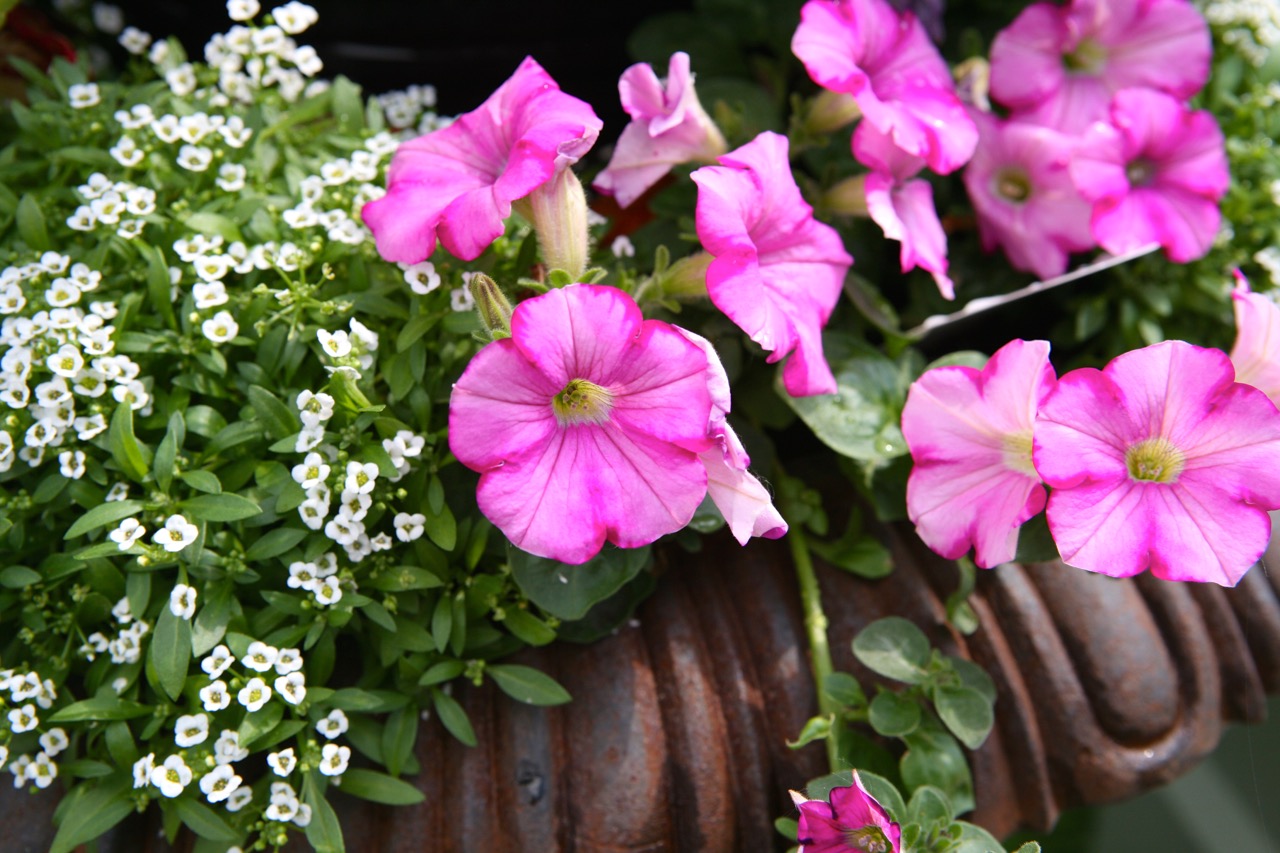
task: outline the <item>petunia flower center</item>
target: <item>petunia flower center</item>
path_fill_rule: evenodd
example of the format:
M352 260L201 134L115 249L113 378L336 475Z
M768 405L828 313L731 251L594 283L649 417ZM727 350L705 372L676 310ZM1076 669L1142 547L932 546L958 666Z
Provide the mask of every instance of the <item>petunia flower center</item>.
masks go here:
M1156 437L1137 442L1126 450L1125 461L1131 479L1140 482L1168 484L1176 482L1185 465L1185 455L1167 439L1163 437Z
M1084 39L1075 50L1064 55L1063 60L1064 67L1070 72L1083 75L1099 75L1104 69L1106 58L1106 52L1102 45L1091 39Z
M1033 437L1031 431L1025 432L1009 433L1002 436L1002 461L1006 468L1029 476L1039 481L1040 477L1034 466L1032 457L1033 443Z
M1138 158L1126 165L1126 177L1131 187L1140 187L1150 184L1155 177L1156 169L1152 162L1144 158Z
M582 424L602 425L608 420L613 404L613 396L603 388L585 379L573 379L552 399L552 407L558 422L561 426L574 426Z
M1024 170L1016 168L1006 168L998 171L994 179L994 191L1001 197L1009 201L1020 203L1025 201L1030 197L1032 190L1032 183Z
M852 830L847 830L845 834L846 843L855 851L865 851L865 853L891 853L892 849L891 843L878 826L869 825Z

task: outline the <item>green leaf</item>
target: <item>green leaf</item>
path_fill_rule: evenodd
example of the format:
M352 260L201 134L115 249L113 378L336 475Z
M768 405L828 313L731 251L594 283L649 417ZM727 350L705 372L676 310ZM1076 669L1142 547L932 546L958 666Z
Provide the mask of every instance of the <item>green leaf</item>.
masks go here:
M137 760L139 754L128 723L123 721L114 721L105 727L104 734L104 741L107 748L108 754L117 767L127 767Z
M834 672L827 676L824 685L825 692L834 700L842 704L856 709L865 707L867 703L865 694L860 684L854 676L843 672Z
M419 686L428 686L451 680L462 674L466 670L463 661L442 661L431 666L420 678L418 682Z
M127 476L136 482L142 482L148 473L150 466L150 452L136 438L133 427L133 412L129 403L125 402L118 405L112 417L108 438L109 448L116 463Z
M127 720L145 716L153 712L150 706L121 698L115 695L100 695L76 702L57 711L48 718L48 723L65 723L85 721Z
M982 827L963 821L957 821L955 825L959 827L960 831L955 837L955 844L949 849L949 853L1002 853L1005 849L1001 842ZM1040 847L1036 842L1029 842L1030 846L1024 844L1017 853L1039 853Z
M148 295L151 309L157 312L169 329L178 330L179 326L173 306L172 285L168 266L162 249L150 246L140 241L136 241L139 251L144 255L147 265L147 281Z
M805 724L795 741L787 741L787 746L793 749L798 749L816 741L827 739L830 735L833 722L832 716L816 716L809 719Z
M332 707L347 711L374 713L390 712L408 704L408 696L399 692L387 690L367 690L350 687L337 690L325 704Z
M526 666L514 664L490 664L485 671L502 691L514 699L531 705L546 706L565 704L571 700L571 696L555 679L536 669Z
M42 577L39 573L27 567L14 565L0 571L0 586L11 589L20 589L40 581Z
M456 738L465 745L474 747L477 743L474 731L465 711L458 702L439 689L432 687L431 694L436 712L445 728Z
M275 441L298 433L301 427L300 420L294 411L282 402L270 391L260 385L251 385L248 390L248 397L250 404L266 428L267 434Z
M244 239L237 224L229 218L221 214L205 211L198 211L188 216L183 224L188 229L197 233L208 235L219 234L229 243L240 241Z
M361 768L350 768L343 774L341 788L343 792L362 799L388 805L413 805L425 801L425 796L422 791L405 781L377 772Z
M435 574L425 569L414 566L401 565L381 571L370 585L374 588L382 591L395 592L417 589L425 589L441 587L444 583Z
M137 514L141 511L144 505L142 501L134 500L117 501L102 503L89 510L79 517L70 527L64 535L64 539L71 539L99 528Z
M201 469L182 471L178 476L185 484L198 491L213 494L217 494L223 491L218 476L212 472Z
M34 195L30 194L24 194L18 204L15 215L18 232L23 241L33 250L39 252L47 251L53 248L49 238L44 215Z
M878 674L907 683L921 683L926 677L925 668L929 661L930 651L929 642L921 630L913 623L901 617L891 616L873 622L861 631L853 640L853 652L862 663Z
M200 495L181 502L180 507L198 520L220 522L230 522L253 517L261 513L261 509L255 502L238 494L222 493Z
M932 786L926 785L918 788L913 792L908 807L908 820L923 825L926 832L932 827L945 828L953 819L954 815L950 802L942 791Z
M317 781L318 771L312 771L303 783L302 800L312 808L312 819L306 830L307 839L317 853L345 853L345 847L340 823L335 812L324 796Z
M339 75L332 82L330 90L332 97L332 112L346 131L355 131L364 127L364 100L361 96L360 87L345 76Z
M992 705L980 692L968 687L941 686L934 689L933 694L934 704L940 718L950 731L967 747L972 750L978 749L986 739L995 723Z
M583 618L593 605L608 598L644 569L650 558L649 548L627 549L608 548L585 564L573 566L528 554L512 546L507 550L513 577L523 593L545 611L561 619L572 620Z
M870 771L859 770L859 778L867 792L889 813L890 817L899 822L903 821L907 814L907 808L902 796L897 787L886 778Z
M181 821L198 836L213 841L233 843L241 839L242 833L234 828L217 813L196 799L181 796L173 802Z
M419 728L419 710L416 705L410 704L390 714L382 733L382 751L387 769L393 776L399 776L407 759L411 757ZM347 781L344 776L344 788Z
M990 675L979 665L969 660L953 657L947 657L946 661L956 673L964 686L975 690L980 694L990 703L994 704L997 697L996 687Z
M292 549L304 540L310 532L306 529L291 527L275 528L256 540L245 552L245 560L252 562L257 562L281 555Z
M361 612L374 623L390 632L395 633L397 629L397 625L394 618L383 605L376 601L371 600L360 607Z
M943 791L949 799L956 814L962 814L973 809L974 801L972 777L964 755L958 742L950 735L943 731L921 728L904 738L908 748L898 764L904 784L909 790L925 785L933 785Z
M232 583L225 581L219 584L210 584L205 587L205 599L195 616L192 626L192 650L194 655L201 656L212 650L222 639L226 632L232 609L234 595Z
M92 788L83 786L76 788L72 795L75 799L68 798L71 807L62 812L58 830L50 848L50 853L70 853L78 846L98 838L134 811L134 803L130 795L131 788L127 779L121 774Z
M1020 846L1015 853L1041 853L1041 847L1039 843L1035 841L1029 841Z
M888 737L900 737L915 731L921 720L921 709L918 702L890 691L882 691L873 698L869 707L869 721L875 732Z
M515 607L505 609L502 624L515 636L529 645L540 646L548 644L556 638L556 632L544 622L526 610Z
M159 686L172 700L177 700L181 694L185 683L192 650L190 622L174 615L167 604L161 608L149 649L149 663L154 667Z
M424 525L427 537L444 551L452 551L456 544L456 522L451 510L446 503L439 514L427 512Z
M163 492L167 493L174 476L176 457L185 440L185 423L181 411L175 411L170 417L166 433L157 448L152 468L157 483Z

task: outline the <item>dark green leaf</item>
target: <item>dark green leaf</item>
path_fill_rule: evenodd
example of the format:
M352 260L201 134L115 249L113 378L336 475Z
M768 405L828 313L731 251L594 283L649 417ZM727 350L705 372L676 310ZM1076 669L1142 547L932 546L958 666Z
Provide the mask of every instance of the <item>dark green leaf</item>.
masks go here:
M954 816L951 805L945 794L936 787L926 785L918 788L913 792L908 807L908 820L915 823L922 824L927 832L932 828L942 829L952 821Z
M419 686L428 686L448 681L461 675L465 669L464 663L460 661L442 661L431 666L420 678L418 682Z
M41 574L25 566L10 566L0 571L0 586L12 589L19 589L33 584L41 580Z
M125 777L121 774L92 788L80 787L74 790L82 793L73 800L69 797L68 803L71 807L61 814L57 833L50 848L50 853L70 853L78 846L98 838L134 811L134 804L130 794L131 789Z
M254 501L237 494L225 493L200 495L182 502L179 506L199 521L230 522L253 517L261 513L261 509Z
M438 514L429 512L425 513L425 531L429 539L444 551L452 551L456 544L456 522L451 510L446 503Z
M555 679L536 669L526 666L514 664L491 664L486 668L486 672L504 693L519 701L533 705L546 706L563 704L571 701L571 696Z
M222 639L225 634L232 608L234 594L231 583L225 581L218 585L211 584L206 586L205 600L196 615L192 625L192 646L194 655L204 655L213 649Z
M53 248L49 238L44 215L35 197L30 194L24 194L19 202L15 213L15 217L19 235L22 239L31 249L37 252L44 252Z
M530 555L511 546L508 555L514 579L526 596L544 610L558 618L570 620L582 618L593 605L609 597L644 569L651 557L648 547L633 549L607 549L585 564L574 566Z
M904 618L890 616L873 622L861 631L853 641L853 653L863 664L878 674L906 683L921 683L926 676L925 668L929 660L930 648L928 640L918 627Z
M974 808L973 783L967 762L959 744L952 736L941 731L921 728L904 738L909 750L901 758L899 766L904 784L911 790L924 785L934 785L946 793L956 814L962 814Z
M49 717L48 723L66 723L83 721L124 720L136 718L150 714L153 710L150 706L124 699L114 695L101 695L76 702L59 710Z
M354 711L372 713L379 713L393 711L407 704L409 700L407 695L395 691L385 690L366 690L358 688L342 688L334 693L326 705L346 711Z
M242 833L234 828L217 813L196 799L181 796L173 802L181 821L198 836L213 841L233 843L241 839Z
M270 391L260 385L251 385L248 390L248 397L250 404L266 428L267 434L275 441L295 434L299 431L301 424L295 412L281 401Z
M173 305L172 286L169 270L163 251L158 247L153 247L137 240L138 248L145 258L147 265L147 288L151 309L159 315L167 327L176 331L179 327Z
M882 691L873 698L869 707L869 722L878 734L890 737L900 737L910 733L917 728L921 720L921 709L918 703L907 697L888 691Z
M181 411L175 411L170 417L166 433L157 448L152 468L157 484L167 494L175 472L175 459L185 440L185 425Z
M392 776L400 776L406 761L412 754L419 727L419 710L416 705L410 704L390 714L382 733L382 753L385 759L385 765ZM344 776L344 787L347 780Z
M824 686L825 692L834 700L844 705L854 708L861 708L865 706L867 701L863 689L855 677L847 673L841 672L834 672L827 676Z
M154 668L159 687L173 700L177 700L181 694L186 678L192 650L190 622L174 615L167 605L161 608L149 649L149 662Z
M209 471L201 469L196 469L182 472L178 476L183 482L195 490L211 494L217 494L221 492L221 485L217 475Z
M336 814L324 796L317 781L318 771L311 771L303 785L302 800L312 807L312 819L306 830L307 839L317 853L345 853L345 849L341 826Z
M948 729L969 749L978 749L988 736L994 723L992 704L978 691L968 687L953 687L943 686L933 690L933 700L939 716Z
M511 633L524 642L534 646L546 645L555 639L557 633L544 622L526 610L513 607L506 610L502 623Z
M477 742L474 731L464 709L452 698L439 689L432 687L431 693L436 712L445 728L456 738L465 745L475 747Z
M102 503L89 510L79 517L70 527L64 535L64 539L71 539L99 528L137 514L143 508L143 502L135 500L118 501Z
M109 448L116 463L127 476L136 482L142 482L148 473L150 466L150 452L138 442L133 430L133 413L129 403L125 402L118 405L112 417L108 438Z
M381 773L361 768L350 768L343 774L341 788L343 792L368 801L391 805L412 805L425 801L425 795L417 788L406 782Z
M439 587L443 585L441 580L433 573L425 569L414 566L400 565L381 571L371 584L373 588L383 591L394 592L416 589L426 589Z
M307 529L288 527L274 529L255 540L245 553L245 560L252 562L262 561L285 553L299 544L310 533Z
M977 664L965 659L953 657L949 657L945 659L959 677L961 682L964 686L975 690L990 703L994 704L997 697L996 687L992 679L982 667Z

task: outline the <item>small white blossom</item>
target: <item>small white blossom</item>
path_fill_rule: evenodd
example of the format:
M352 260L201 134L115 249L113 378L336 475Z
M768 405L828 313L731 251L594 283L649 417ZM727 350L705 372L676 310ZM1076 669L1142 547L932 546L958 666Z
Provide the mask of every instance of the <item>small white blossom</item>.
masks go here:
M228 0L227 5L228 16L234 21L248 21L255 17L260 11L260 6L258 0Z
M192 780L192 772L179 755L170 755L163 764L152 769L150 778L151 784L160 789L161 794L170 798L177 797Z
M238 163L224 163L219 167L218 176L216 182L219 188L229 193L238 192L244 188L247 174L246 166Z
M625 235L620 235L610 244L610 250L615 257L621 258L625 257L629 258L635 256L635 247L631 240Z
M324 745L322 749L322 758L318 769L323 774L329 776L338 776L345 772L348 766L351 752L349 747L330 743Z
M150 778L155 766L154 762L155 756L153 752L135 761L132 767L133 771L133 786L135 789L145 787L150 783Z
M275 21L284 32L294 35L301 33L318 21L318 14L315 8L296 0L292 1L272 10L272 16Z
M226 645L219 644L201 661L201 668L212 679L218 679L234 661L234 658Z
M231 699L226 683L220 679L213 682L199 691L199 696L205 710L212 713L222 710L229 706Z
M188 144L184 144L180 149L176 161L178 165L190 171L201 172L205 171L211 163L213 158L213 151L207 147Z
M61 475L69 479L78 480L86 473L86 457L82 450L60 452L58 457Z
M126 26L118 38L118 43L132 55L142 55L146 52L152 41L152 37L147 33L133 26Z
M277 677L274 682L275 691L286 701L290 704L296 705L302 702L306 695L305 678L302 672L293 672L288 674Z
M221 281L233 265L233 261L229 256L221 254L203 254L198 256L193 263L195 271L204 282L212 282Z
M199 535L199 529L195 524L189 523L181 513L170 516L165 522L165 526L154 534L153 541L171 553L178 553L193 543Z
M22 788L28 779L28 770L32 762L31 756L27 755L21 755L9 764L9 770L14 776L14 788Z
M324 482L328 477L331 470L330 466L324 463L324 458L318 453L312 452L307 454L302 463L294 467L291 472L293 479L306 490Z
M296 404L299 410L299 415L306 427L316 427L331 418L334 412L335 400L331 395L324 393L317 394L305 389L297 397Z
M303 660L300 651L295 648L286 648L280 650L275 661L275 668L276 672L282 675L287 675L301 670L303 666Z
M328 606L336 603L342 598L342 590L336 577L329 577L323 579L314 589L314 595L317 602L322 605Z
M290 747L280 751L270 753L267 757L267 763L278 776L285 777L289 775L297 765L297 758L294 749Z
M220 280L210 282L198 282L193 285L192 290L195 306L198 310L202 310L219 306L227 303L229 299L224 283Z
M239 327L233 316L225 310L218 312L211 318L202 322L202 332L207 339L216 344L225 343L235 338L239 331Z
M58 775L57 766L52 761L49 755L44 752L39 752L27 770L27 778L39 788L43 789L48 787Z
M27 703L19 708L13 709L8 714L12 732L17 734L32 730L38 726L39 722L35 706L31 703Z
M425 527L425 515L421 513L412 514L400 512L395 517L393 522L396 538L403 542L410 542L419 538L423 535Z
M132 622L134 617L131 613L129 602L127 596L119 600L114 606L111 613L118 623L122 625L126 625Z
M441 278L430 261L424 261L410 265L402 265L404 272L404 278L414 293L424 295L436 290L441 285Z
M295 452L306 452L314 449L320 445L324 440L325 432L323 427L318 426L316 427L304 426L297 436L295 443Z
M264 706L270 699L272 695L271 689L264 680L258 677L253 677L237 695L238 702L251 712L255 712Z
M108 534L108 538L117 543L119 550L125 551L134 546L146 532L146 528L139 523L136 518L131 517L121 521L118 527L113 530ZM122 600L127 606L127 598Z
M475 306L474 299L469 289L470 288L464 287L455 288L451 290L451 308L456 312L467 312L473 310Z
M193 68L190 63L184 63L167 71L164 76L173 94L179 97L185 97L193 92L197 84Z
M351 344L347 332L343 330L331 332L320 328L317 332L317 336L322 348L327 355L336 358L344 357L351 352Z
M108 34L118 34L124 25L124 17L121 8L112 4L97 2L91 8L93 24L101 31Z
M101 96L99 88L96 83L72 84L68 89L68 98L72 107L76 109L82 109L94 106L101 102Z
M155 136L165 143L173 143L179 140L180 125L178 117L172 114L166 114L153 120L150 124L150 129Z
M196 609L197 590L193 587L183 584L176 584L170 594L169 607L174 616L184 620L191 620Z
M174 733L176 745L181 748L186 748L200 744L207 740L209 732L209 717L205 714L180 715L175 724Z
M257 672L268 672L273 668L279 653L278 649L260 641L254 641L249 646L245 654L241 659L241 663L247 667Z
M230 812L238 812L252 800L252 788L241 786L232 791L230 795L225 802L225 808Z
M240 746L237 732L233 730L223 730L214 745L215 762L219 765L233 764L243 760L249 756L249 751Z
M344 489L362 494L369 494L374 490L378 473L378 466L373 462L363 463L353 460L348 463Z
M236 774L230 765L218 765L209 773L200 779L199 786L210 804L225 801L237 791L242 783L242 778Z
M65 730L60 727L56 727L44 733L39 737L39 742L43 750L51 757L55 757L69 746L69 740Z
M128 484L121 482L116 482L108 491L104 497L104 502L116 502L127 499L129 492Z

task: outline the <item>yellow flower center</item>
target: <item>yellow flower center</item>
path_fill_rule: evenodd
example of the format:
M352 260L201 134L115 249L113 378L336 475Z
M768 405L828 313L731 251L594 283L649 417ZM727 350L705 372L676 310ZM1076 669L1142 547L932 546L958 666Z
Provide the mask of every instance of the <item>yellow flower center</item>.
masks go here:
M1033 440L1032 432L1011 433L1002 436L1002 461L1007 468L1034 478L1039 481L1040 477L1034 466L1032 458Z
M584 379L573 379L552 399L552 406L556 419L561 426L573 426L581 424L601 425L608 421L612 408L613 396L603 388Z
M1156 437L1137 442L1126 449L1125 460L1130 477L1135 481L1168 484L1176 482L1185 465L1185 455L1167 439L1163 437Z
M869 825L853 830L847 830L845 834L846 842L853 850L862 851L866 853L890 853L892 848L890 842L879 827Z

